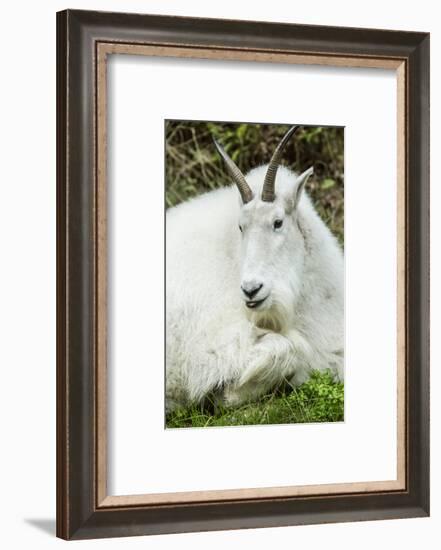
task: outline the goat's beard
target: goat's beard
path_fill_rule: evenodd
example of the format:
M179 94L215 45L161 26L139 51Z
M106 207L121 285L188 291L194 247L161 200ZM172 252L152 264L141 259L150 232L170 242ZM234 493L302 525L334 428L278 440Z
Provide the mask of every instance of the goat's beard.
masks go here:
M254 311L247 310L248 317L255 326L262 329L283 334L292 324L294 309L295 297L289 289L286 288L278 292L273 290L271 294L271 302L268 308Z

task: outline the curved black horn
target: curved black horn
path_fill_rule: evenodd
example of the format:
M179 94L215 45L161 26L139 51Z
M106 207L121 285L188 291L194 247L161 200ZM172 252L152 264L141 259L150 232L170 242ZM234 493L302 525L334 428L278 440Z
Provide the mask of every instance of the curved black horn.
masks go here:
M261 197L262 201L273 202L275 198L275 181L277 172L281 159L283 151L289 139L297 130L301 126L292 126L284 136L274 152L268 166L262 190L262 194Z
M220 144L213 138L214 143L219 153L223 159L232 177L238 188L244 204L250 202L253 198L253 194L244 176L240 170L234 162L229 156Z

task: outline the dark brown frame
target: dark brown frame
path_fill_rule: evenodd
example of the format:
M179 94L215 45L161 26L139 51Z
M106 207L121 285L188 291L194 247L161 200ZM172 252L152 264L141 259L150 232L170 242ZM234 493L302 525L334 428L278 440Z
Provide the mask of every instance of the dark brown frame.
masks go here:
M363 520L420 517L429 515L429 34L423 33L328 27L67 10L57 14L57 536L67 539L74 539ZM405 451L403 486L396 489L379 486L350 491L320 492L287 496L252 496L168 503L145 503L135 500L113 502L105 495L105 443L104 433L105 390L98 383L105 343L99 325L101 299L105 285L105 274L100 267L100 237L105 218L99 190L105 169L105 159L98 146L104 137L97 122L103 114L98 97L101 66L98 59L121 48L134 52L143 48L170 48L169 55L217 58L215 52L222 51L224 57L258 59L270 62L297 58L297 62L366 67L394 67L401 72L404 111L403 138L403 221L405 228L403 235L403 325L405 377L403 388L404 409L402 438Z

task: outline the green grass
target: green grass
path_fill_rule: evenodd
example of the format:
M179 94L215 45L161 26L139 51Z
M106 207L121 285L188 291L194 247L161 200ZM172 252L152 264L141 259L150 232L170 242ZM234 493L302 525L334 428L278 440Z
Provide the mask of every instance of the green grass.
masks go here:
M203 427L277 424L329 422L344 421L344 387L342 383L335 382L330 372L321 372L315 371L309 380L301 386L290 391L278 391L265 396L258 402L248 404L235 408L227 408L217 405L213 413L200 407L195 406L180 410L168 416L166 422L166 428Z

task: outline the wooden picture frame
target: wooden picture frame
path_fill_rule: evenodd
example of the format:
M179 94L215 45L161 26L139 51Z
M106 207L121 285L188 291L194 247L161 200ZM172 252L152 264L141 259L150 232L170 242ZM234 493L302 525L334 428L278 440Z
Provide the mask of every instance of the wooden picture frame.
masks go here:
M57 536L66 539L77 539L195 531L427 516L429 512L429 35L425 33L344 28L67 10L57 14ZM398 392L398 476L396 481L253 490L221 491L165 495L108 496L106 487L106 221L106 59L112 53L275 62L330 66L387 68L397 71L398 91L398 210L399 363Z

